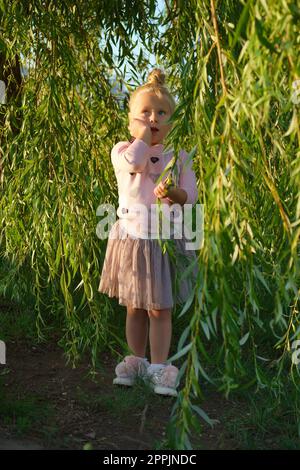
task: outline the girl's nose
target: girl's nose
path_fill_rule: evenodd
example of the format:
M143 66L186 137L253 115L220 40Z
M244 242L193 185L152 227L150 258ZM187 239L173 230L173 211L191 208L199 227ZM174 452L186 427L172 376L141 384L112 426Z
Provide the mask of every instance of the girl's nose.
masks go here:
M150 116L150 121L153 122L157 121L157 117L155 112L152 112Z

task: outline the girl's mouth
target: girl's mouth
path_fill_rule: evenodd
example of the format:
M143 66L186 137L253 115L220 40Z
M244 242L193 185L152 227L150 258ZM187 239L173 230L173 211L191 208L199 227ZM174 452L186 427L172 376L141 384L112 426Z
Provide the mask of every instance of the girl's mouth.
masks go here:
M151 132L154 133L158 132L160 130L155 127L151 127Z

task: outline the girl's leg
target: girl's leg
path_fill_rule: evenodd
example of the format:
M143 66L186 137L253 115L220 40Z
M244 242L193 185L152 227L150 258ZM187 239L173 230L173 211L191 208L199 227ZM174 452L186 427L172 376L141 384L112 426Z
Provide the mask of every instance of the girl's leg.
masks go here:
M127 342L129 347L136 356L141 357L145 357L148 337L148 319L147 310L134 308L127 306L126 329L126 334Z
M148 314L150 319L150 331L149 338L150 342L151 362L153 364L161 364L167 361L171 342L172 328L172 324L171 309L163 309L161 310L149 310Z

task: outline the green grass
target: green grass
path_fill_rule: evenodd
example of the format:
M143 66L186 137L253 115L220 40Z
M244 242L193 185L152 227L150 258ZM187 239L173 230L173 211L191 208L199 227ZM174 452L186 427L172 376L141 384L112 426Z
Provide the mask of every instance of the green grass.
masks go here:
M300 449L299 423L300 415L291 410L292 396L289 403L287 399L277 404L275 399L270 397L270 393L267 389L254 393L249 391L244 393L245 399L243 408L238 410L234 409L225 413L223 419L225 427L225 434L230 434L238 444L239 448L249 450L282 449Z
M31 315L24 312L17 313L7 312L1 313L0 321L0 325L1 339L4 341L19 339L30 339L33 343L36 337L35 332L35 322Z
M134 387L114 387L114 394L103 394L98 397L91 396L79 387L77 387L77 392L76 394L78 403L86 406L96 412L101 410L109 413L116 417L120 417L125 418L129 415L141 413L146 405L153 403L153 391L150 386L141 380L138 379ZM155 396L156 403L159 405L166 402L164 397ZM169 403L168 398L166 403Z
M12 432L18 436L23 436L35 427L42 426L48 422L50 416L52 416L53 412L49 404L39 401L37 397L29 396L20 398L12 396L8 397L3 389L3 385L0 381L0 411L1 423L9 427Z
M17 303L11 300L5 299L0 294L0 340L7 341L16 341L20 340L28 342L33 345L39 344L42 341L51 340L52 334L60 335L60 327L55 321L47 323L43 326L42 337L39 338L39 333L37 327L37 315L34 309L29 306L25 306L21 303Z
M35 320L36 322L35 313L11 302L3 301L0 296L0 339L4 341L14 340L21 339L29 339L33 343L35 342L37 335Z

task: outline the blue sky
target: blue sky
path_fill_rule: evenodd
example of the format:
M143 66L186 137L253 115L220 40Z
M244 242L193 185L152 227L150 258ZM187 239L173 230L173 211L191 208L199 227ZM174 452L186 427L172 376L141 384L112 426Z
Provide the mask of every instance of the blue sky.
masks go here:
M125 60L123 65L119 69L123 76L124 75L124 71L126 67L125 79L126 81L131 79L132 77L132 68L130 64ZM149 54L148 51L143 50L144 57L148 59L149 65L149 71L157 65L155 56L153 54ZM158 12L161 12L165 7L165 1L163 0L158 0L157 3L157 8ZM138 43L133 50L133 52L137 58L138 57L140 52L141 47ZM113 52L116 57L118 56L118 51L117 47L113 46ZM137 41L138 38L134 35L133 37L133 41ZM137 73L138 77L140 75L135 71Z

